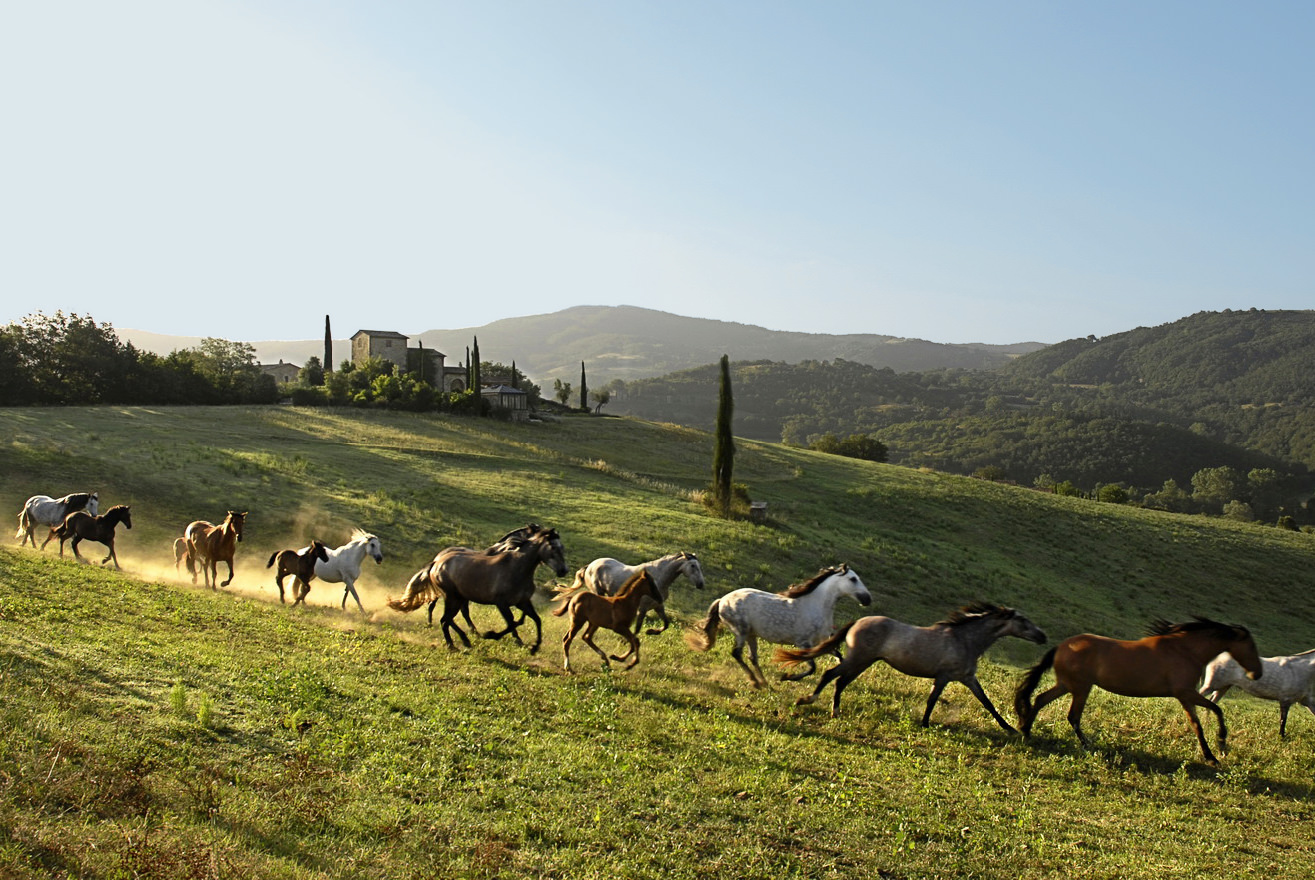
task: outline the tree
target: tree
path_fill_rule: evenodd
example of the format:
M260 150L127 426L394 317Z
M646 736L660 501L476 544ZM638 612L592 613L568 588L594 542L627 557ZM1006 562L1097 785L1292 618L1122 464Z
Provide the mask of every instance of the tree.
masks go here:
M322 364L318 357L311 356L300 370L298 377L300 384L311 387L324 385L325 379L325 372Z
M1240 472L1229 466L1200 469L1192 478L1193 498L1199 503L1219 510L1230 501L1241 500L1242 490L1246 480Z
M588 398L586 393L588 392L585 372L585 362L581 361L580 392L580 409L588 413L589 409L587 402Z
M610 402L611 396L610 392L606 388L601 390L592 392L590 395L595 404L594 413L600 413L603 406Z
M877 462L886 462L888 453L886 445L869 434L854 434L841 438L832 433L828 433L810 443L811 449L827 453Z
M469 354L470 374L470 384L469 389L477 396L476 400L482 400L481 364L477 337L473 337L473 346Z
M572 387L570 382L563 383L560 378L554 379L554 397L564 406L566 406L571 394Z
M324 351L323 370L331 370L332 360L332 339L330 327L330 316L326 314L325 323ZM322 380L320 383L313 384L322 384Z
M724 354L720 361L720 378L716 424L713 469L714 498L723 516L729 516L732 498L733 462L735 451L732 433L733 400L728 356Z

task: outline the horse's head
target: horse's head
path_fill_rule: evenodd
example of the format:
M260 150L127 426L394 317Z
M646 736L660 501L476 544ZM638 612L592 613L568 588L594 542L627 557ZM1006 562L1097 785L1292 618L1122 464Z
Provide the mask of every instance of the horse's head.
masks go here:
M549 566L558 577L563 577L567 575L569 570L566 563L563 545L555 529L537 530L532 539L533 543L537 550L538 562Z
M1004 625L1001 631L1002 635L1014 636L1038 644L1044 644L1047 640L1045 633L1031 621L1022 614L1011 608L1001 609L1000 618Z
M871 595L860 577L846 564L841 564L834 572L831 577L832 582L841 594L850 596L863 606L868 606L871 602Z
M1248 679L1254 680L1261 679L1263 672L1263 663L1250 632L1245 627L1233 625L1229 627L1232 631L1232 636L1226 644L1226 652L1232 656L1245 671Z
M98 491L90 493L84 509L92 516L97 516L99 513L99 506Z
M687 552L682 554L683 560L681 571L695 588L703 589L705 585L704 575L699 561L697 557L694 553Z
M130 513L130 507L126 505L122 505L114 508L121 511L119 521L123 523L127 529L131 529L132 525Z
M376 564L381 564L384 558L380 539L376 536L370 534L367 549L367 553L375 560Z
M238 542L242 541L245 518L249 512L238 512L231 510L227 511L226 523L232 526Z
M327 563L329 559L327 546L318 540L312 539L309 546L308 554L312 559L326 562Z

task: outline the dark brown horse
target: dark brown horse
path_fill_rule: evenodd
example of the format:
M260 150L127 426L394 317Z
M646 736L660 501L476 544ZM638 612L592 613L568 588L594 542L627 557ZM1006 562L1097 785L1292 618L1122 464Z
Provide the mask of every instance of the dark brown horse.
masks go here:
M565 588L559 591L557 600L559 604L552 612L554 616L569 615L569 629L563 640L564 667L567 672L571 672L569 650L572 640L583 629L581 639L601 657L604 668L610 668L608 655L593 642L593 635L600 628L609 629L625 638L631 649L624 655L610 657L619 662L632 658L625 668L630 669L639 662L639 640L631 631L644 598L661 603L661 592L654 577L642 568L627 580L614 596L602 596L582 586Z
M71 549L76 558L83 560L78 551L78 544L83 540L89 540L104 544L109 550L101 565L113 560L116 569L121 569L117 559L114 544L116 526L122 522L128 530L132 528L129 505L118 505L111 507L104 515L93 516L82 510L75 511L67 515L63 522L53 529L53 536L60 540L60 553L62 557L65 541L71 538Z
M294 606L303 602L309 591L309 583L315 576L316 560L329 561L328 548L322 542L312 539L308 546L299 550L287 549L276 551L267 562L267 568L274 567L277 563L276 582L280 592L280 602L285 604L284 578L291 573L294 577L292 586L294 597Z
M461 547L449 547L439 552L431 563L411 577L403 598L387 602L395 611L410 612L429 602L431 624L433 607L441 596L444 600L444 612L441 621L443 633L449 648L455 647L450 632L454 629L467 648L471 644L465 633L455 622L456 615L462 614L470 626L469 603L496 605L506 623L505 630L485 632L484 639L498 639L510 633L522 645L517 629L527 617L536 625L536 638L530 653L536 653L542 641L542 622L531 601L535 590L534 574L539 564L548 565L559 578L568 573L562 543L555 529L535 527L522 534L512 533L488 551ZM512 608L523 611L521 622L513 621Z
M1097 686L1116 694L1133 697L1173 697L1180 702L1197 737L1205 760L1212 765L1219 763L1208 746L1194 707L1201 706L1213 712L1219 721L1218 743L1221 754L1227 754L1227 729L1222 709L1197 692L1197 685L1208 662L1221 653L1231 654L1253 680L1262 677L1263 665L1248 629L1197 617L1193 622L1174 624L1161 620L1152 624L1147 637L1131 642L1086 633L1068 638L1046 654L1022 679L1015 694L1015 707L1024 736L1029 735L1039 710L1067 692L1073 695L1067 719L1084 747L1091 746L1079 723L1092 686ZM1044 673L1053 666L1057 683L1032 702L1030 698Z
M241 541L247 512L237 512L229 510L224 521L218 527L207 521L194 521L187 526L183 536L186 543L186 562L193 583L196 583L197 566L202 569L205 585L215 588L217 579L217 565L221 560L228 565L228 578L218 586L228 586L233 578L233 565L236 543Z

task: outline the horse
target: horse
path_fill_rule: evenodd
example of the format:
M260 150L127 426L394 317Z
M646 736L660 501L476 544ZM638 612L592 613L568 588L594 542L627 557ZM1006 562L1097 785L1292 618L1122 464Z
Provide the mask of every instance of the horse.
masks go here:
M1067 692L1073 695L1067 719L1084 748L1091 746L1079 723L1092 686L1097 686L1116 694L1133 697L1167 696L1177 698L1187 715L1207 764L1219 765L1207 744L1194 707L1203 706L1215 714L1219 723L1218 742L1221 753L1227 755L1227 728L1222 710L1195 690L1204 668L1213 657L1226 652L1237 660L1252 680L1261 679L1264 669L1251 634L1246 628L1197 617L1194 621L1177 624L1158 619L1148 628L1149 636L1130 642L1087 633L1070 637L1045 654L1022 678L1015 693L1015 706L1023 735L1028 737L1039 710ZM1031 696L1046 670L1053 666L1057 683L1031 702Z
M187 566L192 578L192 584L196 583L196 570L199 564L206 585L215 590L217 579L217 565L221 560L228 565L228 578L217 586L229 586L234 576L233 564L237 542L241 542L247 513L228 510L223 522L218 527L207 521L194 521L187 526L184 533ZM176 568L178 559L178 546L175 540Z
M267 568L274 567L277 562L276 583L280 592L280 602L285 604L285 592L282 580L289 574L295 575L292 587L294 595L294 606L302 603L309 590L309 581L315 577L316 561L329 561L328 548L320 541L312 539L308 546L299 550L286 549L274 552L267 563Z
M1003 729L1011 733L1017 732L999 713L985 693L976 676L979 658L996 641L1006 636L1013 636L1039 644L1046 641L1045 633L1015 609L988 603L972 603L953 612L945 619L926 627L916 626L882 616L865 617L842 629L825 642L810 649L794 650L778 649L775 656L778 661L798 662L835 650L842 641L848 646L845 656L841 662L824 673L812 694L797 700L797 705L811 704L832 679L836 681L832 702L831 716L837 718L842 690L868 667L880 660L906 675L933 679L933 686L920 724L928 728L933 710L946 686L955 681L964 684Z
M54 528L63 522L67 515L75 511L84 510L93 517L98 515L98 492L90 493L72 493L57 499L44 495L36 495L28 498L18 516L19 526L14 538L20 539L20 546L25 546L29 540L32 546L36 547L34 532L37 525L46 525L49 530L41 549L45 547L54 536Z
M707 651L715 644L718 627L723 623L736 637L731 654L748 675L755 688L765 687L767 683L757 660L757 639L809 648L827 638L834 629L833 609L840 596L852 596L862 607L870 604L871 596L859 576L846 565L821 569L811 580L775 594L751 588L732 591L711 603L706 617L698 623L687 640L694 650ZM805 672L782 676L782 680L800 680L815 671L815 662L810 658ZM747 642L752 669L743 661L742 654Z
M536 625L536 639L529 652L535 654L542 642L542 622L531 602L535 590L534 573L540 564L548 565L559 578L568 574L563 546L556 530L539 527L522 536L504 539L505 549L476 550L464 547L449 547L441 550L427 566L413 575L402 598L388 601L389 607L401 612L409 612L428 602L431 626L433 608L441 596L444 600L444 611L441 620L443 634L449 648L455 648L450 632L454 629L465 646L471 647L465 632L454 622L458 613L462 613L473 631L468 608L470 602L495 605L503 616L507 629L483 633L484 639L499 639L509 633L522 645L517 629L527 617ZM511 611L515 607L523 612L521 621L514 623Z
M328 583L344 583L344 591L341 610L345 611L348 595L355 599L362 614L364 610L354 585L360 574L361 566L366 555L380 565L384 558L380 538L358 528L353 530L350 542L327 551L328 560L316 560L314 570L315 576ZM309 586L299 599L304 599Z
M635 633L639 634L649 610L655 610L661 619L661 627L647 630L648 634L656 635L666 630L670 622L664 607L671 585L681 573L698 589L703 589L705 582L700 562L694 553L682 552L667 555L632 567L613 558L598 558L577 571L572 589L587 588L602 596L612 596L640 570L648 571L656 581L660 598L655 600L647 596L643 597L634 624Z
M569 651L572 640L583 629L581 636L584 642L600 656L605 669L610 669L608 655L596 646L591 637L601 627L617 633L627 640L631 648L623 656L612 655L611 659L620 662L632 657L625 668L630 669L639 662L639 639L630 630L646 599L661 604L661 594L656 578L649 572L641 568L624 583L614 596L599 595L581 586L574 586L559 590L558 605L551 613L559 617L569 614L569 629L563 640L564 667L567 672L571 672Z
M1315 677L1315 649L1294 655L1262 658L1263 675L1258 679L1250 679L1238 662L1227 654L1220 654L1208 664L1200 693L1216 704L1230 688L1237 686L1258 697L1280 702L1280 736L1285 738L1288 713L1292 705L1299 703L1315 714L1315 697L1310 690Z
M84 510L76 510L67 515L63 522L52 530L52 535L60 540L60 555L63 556L64 541L71 538L71 549L76 558L83 560L78 551L78 544L83 540L91 540L106 545L108 553L101 563L103 565L113 559L116 569L121 570L114 547L115 528L121 522L130 530L132 526L129 505L115 505L102 515L92 516Z

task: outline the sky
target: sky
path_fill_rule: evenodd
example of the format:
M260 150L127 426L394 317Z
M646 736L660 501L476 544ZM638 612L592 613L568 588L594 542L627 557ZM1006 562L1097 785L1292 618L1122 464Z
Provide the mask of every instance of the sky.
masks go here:
M774 0L414 0L0 0L0 324L40 311L84 314L119 328L240 340L319 339L327 313L338 336L363 328L404 332L463 328L581 305L632 305L783 330L884 334L943 342L1052 342L1161 324L1207 309L1309 309L1315 270L1315 52L1315 4L1188 2L778 2Z

